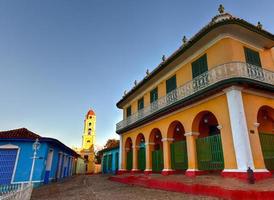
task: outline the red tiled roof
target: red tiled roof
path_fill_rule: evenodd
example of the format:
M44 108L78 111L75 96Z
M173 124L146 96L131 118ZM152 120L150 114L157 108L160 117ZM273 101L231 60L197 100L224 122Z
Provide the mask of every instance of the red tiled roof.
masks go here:
M25 128L20 128L18 129L11 130L5 131L0 131L0 139L17 138L17 139L21 138L22 139L33 139L40 138L42 137L32 132Z
M91 109L90 109L87 114L86 116L94 116L95 114L95 112Z

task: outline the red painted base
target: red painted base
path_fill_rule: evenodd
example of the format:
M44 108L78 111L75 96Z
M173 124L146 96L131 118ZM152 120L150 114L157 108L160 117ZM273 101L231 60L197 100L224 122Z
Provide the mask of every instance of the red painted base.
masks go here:
M185 173L186 176L193 177L200 175L208 174L210 172L206 171L199 171L201 170L197 171L188 171L188 169Z
M114 181L132 185L136 185L148 188L160 189L170 191L187 193L199 195L204 195L218 197L224 199L251 199L272 200L274 196L274 191L263 191L253 190L227 189L220 186L213 186L197 184L187 184L180 182L171 181L163 180L158 180L151 178L150 179L136 176L121 177L117 176L113 176L108 179Z
M152 174L152 171L144 171L144 174L147 175L148 175Z
M117 173L117 175L120 175L129 173L131 171L125 170L118 170Z
M236 178L244 180L247 180L248 176L246 172L221 172L221 175L224 177ZM254 172L255 181L256 180L260 180L268 178L271 178L272 177L272 173L270 172Z
M164 170L160 173L165 176L166 176L175 174L175 170L165 171Z
M137 174L143 173L143 171L139 170L131 170L130 172L132 175Z

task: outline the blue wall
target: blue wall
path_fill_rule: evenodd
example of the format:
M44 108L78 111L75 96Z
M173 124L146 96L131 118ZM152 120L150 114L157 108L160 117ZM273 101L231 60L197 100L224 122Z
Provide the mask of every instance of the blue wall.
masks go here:
M102 166L101 169L103 174L115 174L119 168L119 147L114 149L109 150L105 150L103 153L102 162L101 161ZM110 156L108 155L112 155L111 168L109 166L109 162ZM115 160L118 159L118 162Z
M56 178L58 167L58 153L61 152L65 153L68 156L72 156L70 152L56 145L52 144L48 142L44 142L42 141L39 149L37 152L37 156L41 158L37 159L36 158L33 176L33 180L36 186L44 182L46 171L46 165L49 149L53 149L53 157L52 162L51 169L52 170L48 171L49 175L49 181L55 180ZM19 154L18 161L16 167L13 183L28 182L29 180L32 163L33 151L32 144L33 146L33 141L24 141L4 140L0 140L0 146L5 145L15 145L19 147ZM64 169L61 177L61 179L70 175L68 169L66 174L64 174Z

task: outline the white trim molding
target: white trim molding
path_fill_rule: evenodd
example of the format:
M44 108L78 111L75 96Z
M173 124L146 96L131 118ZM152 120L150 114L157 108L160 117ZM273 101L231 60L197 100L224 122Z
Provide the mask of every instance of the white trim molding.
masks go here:
M1 149L19 149L19 146L15 145L8 143L10 144L1 145L0 148Z
M198 132L188 132L183 135L185 136L199 136L201 134Z
M123 154L122 156L123 152L123 139L122 135L120 135L120 139L119 154L119 168L118 166L119 170L122 170L122 158Z
M202 170L194 169L187 169L186 172L195 172L200 171Z
M254 125L257 129L260 125L260 123L256 122L254 122Z
M161 140L162 142L167 141L172 141L170 142L174 141L174 138L162 138Z
M143 171L148 171L148 172L153 170L151 169L146 169Z
M232 136L234 146L235 154L237 165L238 170L246 171L248 167L254 169L253 155L252 155L248 132L247 124L246 119L244 107L242 97L242 93L241 88L233 86L225 90L226 94L228 107L231 126Z
M148 143L150 142L144 144L147 146L148 145L154 145L156 144L152 142Z
M14 145L10 143L8 144L2 145L1 144L0 149L16 149L17 151L16 157L13 170L11 181L11 183L14 183L14 180L16 171L19 158L20 152L20 147L16 145Z
M246 170L240 169L225 169L221 172L239 172L243 173L247 172L247 168ZM266 169L252 169L254 173L255 172L270 172Z
M164 169L161 171L174 171L176 170L170 169Z

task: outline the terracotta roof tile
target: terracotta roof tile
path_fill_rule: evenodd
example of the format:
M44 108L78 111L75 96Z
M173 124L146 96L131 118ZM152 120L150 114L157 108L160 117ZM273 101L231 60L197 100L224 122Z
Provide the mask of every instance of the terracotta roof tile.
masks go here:
M0 139L7 139L11 138L22 139L33 139L40 138L42 137L32 132L25 128L20 128L18 129L11 130L5 131L0 131Z

